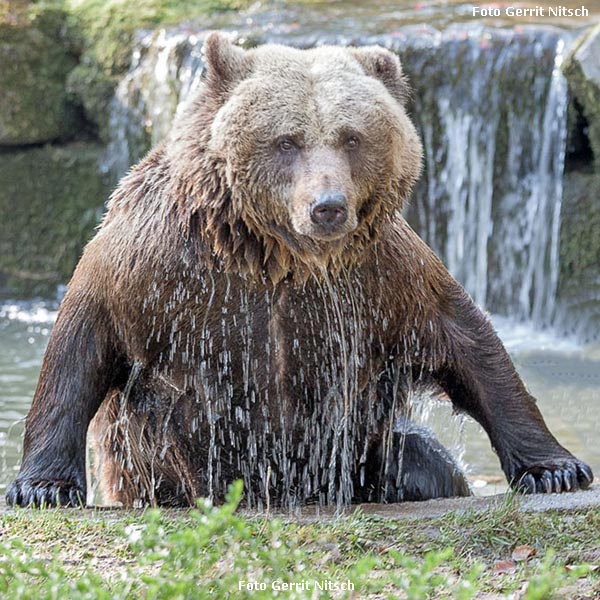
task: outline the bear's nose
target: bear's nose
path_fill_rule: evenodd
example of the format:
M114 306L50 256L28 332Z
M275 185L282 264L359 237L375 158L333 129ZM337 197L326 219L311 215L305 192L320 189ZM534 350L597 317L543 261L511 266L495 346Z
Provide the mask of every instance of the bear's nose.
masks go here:
M311 220L316 224L332 227L338 226L342 224L346 221L348 216L347 201L346 196L340 192L327 192L318 196L311 206L310 211Z

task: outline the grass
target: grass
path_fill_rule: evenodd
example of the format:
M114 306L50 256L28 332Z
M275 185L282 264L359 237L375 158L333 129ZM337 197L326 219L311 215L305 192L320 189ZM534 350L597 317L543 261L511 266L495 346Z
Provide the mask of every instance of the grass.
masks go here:
M542 514L517 512L511 499L487 513L454 514L437 519L396 520L357 513L332 520L308 523L288 519L251 517L235 512L242 494L238 483L232 489L227 503L218 508L200 500L198 510L172 511L153 509L142 511L17 510L3 514L0 543L0 598L153 598L361 598L457 598L504 598L518 590L524 600L559 598L590 598L600 594L600 581L591 564L599 562L600 509ZM527 544L535 553L530 559L513 561L510 573L502 573L498 561L510 561L514 547ZM324 588L315 592L316 581Z

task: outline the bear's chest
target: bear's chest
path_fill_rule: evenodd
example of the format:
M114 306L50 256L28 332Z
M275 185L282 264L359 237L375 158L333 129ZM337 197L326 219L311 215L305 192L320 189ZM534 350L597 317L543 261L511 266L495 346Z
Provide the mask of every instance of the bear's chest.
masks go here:
M324 493L331 499L352 499L351 472L365 462L370 449L387 424L387 403L377 402L379 384L389 353L384 334L391 329L390 316L380 307L381 294L374 294L359 276L338 281L311 281L300 287L285 283L272 287L247 286L241 279L214 276L199 288L180 288L161 303L164 310L153 310L143 322L151 329L139 339L148 339L144 365L127 400L130 419L172 434L191 448L191 472L203 474L207 494L224 495L227 481L242 477L246 490L255 490L266 481L265 465L270 464L282 503L293 497L309 498Z
M343 280L310 281L302 286L286 282L271 287L250 285L240 278L213 275L199 287L179 296L185 299L180 302L165 302L163 313L149 315L147 322L152 324L148 335L146 361L148 369L177 389L204 397L229 397L235 402L247 402L248 398L261 396L266 404L284 399L311 404L333 394L358 395L381 368L386 349L381 337L390 319L378 305L359 276L347 277Z

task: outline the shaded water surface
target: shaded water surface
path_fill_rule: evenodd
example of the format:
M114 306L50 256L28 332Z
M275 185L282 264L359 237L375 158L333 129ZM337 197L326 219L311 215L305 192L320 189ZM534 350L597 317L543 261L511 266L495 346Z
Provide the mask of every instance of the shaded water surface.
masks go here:
M600 449L597 443L597 434L600 429L600 415L597 410L597 400L600 393L600 347L592 346L583 347L567 340L562 340L497 317L495 323L530 391L538 398L541 409L552 431L564 445L592 466L596 474L600 473ZM38 377L43 354L56 313L53 303L4 304L0 308L0 493L4 492L7 484L16 474L20 458L24 418L28 410ZM487 437L474 421L463 417L451 417L451 407L447 401L428 398L414 398L414 418L432 427L457 458L462 459L472 479L503 480L497 459L491 450Z
M5 304L0 307L0 492L4 491L8 482L13 478L16 473L21 451L24 419L30 405L39 374L42 359L52 325L56 316L55 307L45 302L33 303Z

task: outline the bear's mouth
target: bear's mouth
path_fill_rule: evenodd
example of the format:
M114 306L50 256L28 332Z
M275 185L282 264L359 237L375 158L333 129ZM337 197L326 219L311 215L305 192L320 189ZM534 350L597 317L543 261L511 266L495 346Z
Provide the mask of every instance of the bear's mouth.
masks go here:
M335 225L327 224L326 225L311 223L305 221L293 223L294 230L304 238L321 246L324 244L340 242L350 234L357 228L357 220L354 214L342 224ZM325 250L322 246L320 250Z
M310 233L304 233L309 237L317 241L327 242L336 241L344 237L354 229L354 227L349 227L345 224L342 226L336 226L316 225L312 224Z
M351 214L343 223L333 224L318 224L309 221L292 218L293 229L299 234L316 242L333 242L338 241L354 231L358 227L357 219L355 214Z

